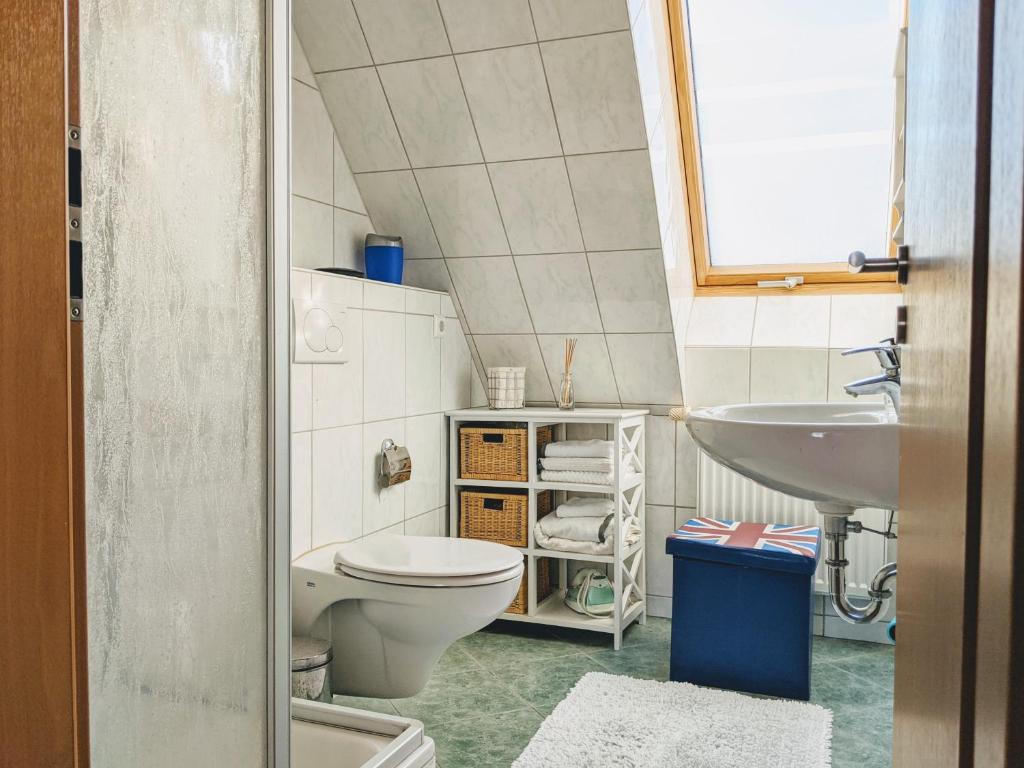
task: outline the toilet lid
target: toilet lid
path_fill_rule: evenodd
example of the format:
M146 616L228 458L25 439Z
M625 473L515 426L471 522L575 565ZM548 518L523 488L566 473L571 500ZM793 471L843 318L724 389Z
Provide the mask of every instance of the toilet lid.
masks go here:
M336 565L351 575L367 579L415 585L444 585L459 586L500 581L516 576L524 558L516 549L503 545L480 540L396 535L389 534L373 537L343 546L337 550L334 559Z

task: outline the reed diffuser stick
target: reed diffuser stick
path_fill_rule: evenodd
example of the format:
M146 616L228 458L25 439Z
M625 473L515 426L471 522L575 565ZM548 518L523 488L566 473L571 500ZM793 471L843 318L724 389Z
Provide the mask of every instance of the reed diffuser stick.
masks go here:
M559 405L564 408L571 407L574 403L573 385L571 375L571 370L575 348L577 343L577 338L565 338L564 364L559 401Z

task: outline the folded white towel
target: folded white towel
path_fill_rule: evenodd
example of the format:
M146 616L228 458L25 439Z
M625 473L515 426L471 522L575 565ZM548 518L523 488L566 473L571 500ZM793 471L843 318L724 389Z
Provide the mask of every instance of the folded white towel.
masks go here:
M544 452L545 457L600 458L613 459L614 442L607 440L592 439L590 440L567 440L546 444Z
M579 541L601 543L611 531L612 515L608 515L603 518L599 517L559 517L554 514L549 514L537 522L539 527L546 536Z
M582 554L599 555L613 554L614 543L612 537L608 536L604 542L577 541L549 536L542 531L539 522L535 527L535 539L538 547L548 549ZM627 547L636 543L640 537L640 529L636 526L631 526L624 541Z
M567 500L556 508L555 513L558 517L568 518L577 517L604 517L614 512L614 503L611 499L591 497L574 497Z
M545 470L541 470L541 480L549 482L574 483L600 485L610 485L613 481L613 472L608 472L604 473L600 472L590 472L563 470Z
M544 469L559 470L589 471L606 473L613 471L613 460L604 458L582 458L560 457L546 457L541 459L541 465Z

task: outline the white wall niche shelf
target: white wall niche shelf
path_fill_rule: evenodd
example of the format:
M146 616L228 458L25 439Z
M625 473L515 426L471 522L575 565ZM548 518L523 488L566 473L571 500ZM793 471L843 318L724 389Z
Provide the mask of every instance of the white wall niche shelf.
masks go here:
M611 633L615 650L620 650L623 631L633 622L645 623L647 615L645 545L645 417L650 412L641 409L581 408L570 410L530 407L521 409L496 409L478 408L449 411L449 530L452 537L459 536L460 490L472 488L520 489L528 492L528 547L518 549L526 559L528 589L527 612L523 614L503 613L500 619ZM613 525L613 552L604 556L550 550L538 547L533 534L537 519L537 492L554 491L556 505L569 494L588 493L610 496L615 502ZM614 445L613 483L606 485L544 482L540 480L536 435L537 428L553 426L555 441L564 440L569 426L576 424L604 425ZM459 426L482 423L522 424L528 431L528 480L521 482L460 479ZM578 614L563 603L570 561L605 564L615 590L615 610L609 617L594 618ZM538 603L536 588L536 565L539 558L552 558L557 566L557 585L550 596ZM627 547L624 538L631 524L640 528L639 541Z

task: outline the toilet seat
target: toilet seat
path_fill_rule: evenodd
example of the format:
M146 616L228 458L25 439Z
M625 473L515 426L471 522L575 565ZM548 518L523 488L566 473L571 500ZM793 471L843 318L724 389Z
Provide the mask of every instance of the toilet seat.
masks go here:
M336 568L353 577L376 582L412 586L443 587L462 587L497 583L519 577L523 567L523 556L513 548L491 542L469 539L453 539L445 537L419 537L396 535L382 535L343 546L336 551L334 561Z

